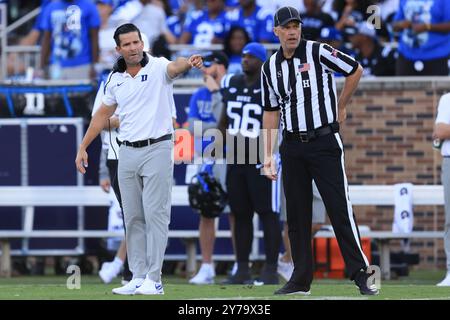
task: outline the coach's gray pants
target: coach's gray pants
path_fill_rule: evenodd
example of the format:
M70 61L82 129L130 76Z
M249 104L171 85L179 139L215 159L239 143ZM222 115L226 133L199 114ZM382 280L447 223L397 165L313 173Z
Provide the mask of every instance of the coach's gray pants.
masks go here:
M173 176L173 143L170 139L146 147L136 148L121 145L119 152L118 178L121 191L126 229L127 252L129 265L134 278L144 278L147 274L151 280L159 282L161 277L161 270L168 238L168 226L170 222L171 200L171 195Z
M444 244L446 254L447 264L447 271L450 272L450 158L443 158L442 167L442 173L441 178L444 188L445 211Z

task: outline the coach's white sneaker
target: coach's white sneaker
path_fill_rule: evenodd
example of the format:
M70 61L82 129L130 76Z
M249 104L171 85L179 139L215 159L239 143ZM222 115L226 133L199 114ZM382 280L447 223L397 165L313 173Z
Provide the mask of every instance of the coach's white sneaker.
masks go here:
M215 271L213 265L211 264L204 264L206 263L202 264L200 269L196 275L192 278L189 281L190 284L204 285L205 284L214 284Z
M135 278L130 281L125 285L121 287L112 289L112 293L114 294L123 295L134 295L136 290L143 285L145 279L141 278Z
M438 286L450 286L450 271L443 280L436 285Z
M110 283L113 279L117 277L121 270L121 265L117 264L113 262L107 262L103 263L101 268L99 272L99 275L103 282L106 284Z
M146 278L140 287L136 289L137 290L133 293L136 295L163 295L164 293L163 287L161 282L157 282L153 281L147 276Z
M288 282L291 277L294 269L292 262L285 262L280 259L278 260L277 273Z

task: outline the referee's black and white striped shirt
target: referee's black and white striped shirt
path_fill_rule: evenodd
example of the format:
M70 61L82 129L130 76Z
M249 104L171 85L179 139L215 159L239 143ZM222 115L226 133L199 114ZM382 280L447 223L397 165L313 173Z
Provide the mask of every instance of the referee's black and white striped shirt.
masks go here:
M352 74L359 68L356 60L326 44L302 39L291 60L283 57L282 47L266 61L262 68L262 100L265 111L281 111L282 128L289 132L309 131L337 121L337 97L336 86L333 73L337 72L347 76Z

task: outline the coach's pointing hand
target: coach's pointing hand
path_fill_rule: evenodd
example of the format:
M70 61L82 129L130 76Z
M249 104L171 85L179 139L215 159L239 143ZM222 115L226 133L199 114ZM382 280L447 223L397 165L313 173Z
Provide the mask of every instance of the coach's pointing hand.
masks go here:
M77 170L81 173L85 175L86 171L85 167L88 167L88 155L85 149L80 148L77 154L76 159L75 161Z
M202 56L198 54L194 54L196 55L192 55L188 60L188 63L193 67L200 69L203 65L203 63Z

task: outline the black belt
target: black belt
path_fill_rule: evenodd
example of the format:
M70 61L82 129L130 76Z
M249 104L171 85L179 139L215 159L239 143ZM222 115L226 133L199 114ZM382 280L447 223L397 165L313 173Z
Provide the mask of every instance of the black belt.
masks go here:
M293 132L283 131L283 138L287 140L294 141L309 142L317 138L318 137L327 135L333 133L339 132L339 123L335 122L328 125L312 130L300 132Z
M165 135L155 139L150 138L150 139L143 140L131 142L127 141L126 140L122 142L117 138L116 139L119 146L121 146L121 144L132 147L137 148L145 147L146 146L163 141L172 139L172 134L169 134Z

